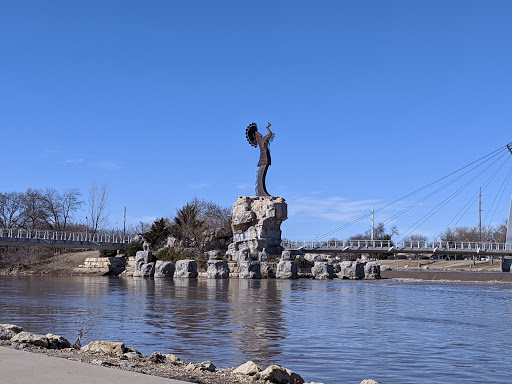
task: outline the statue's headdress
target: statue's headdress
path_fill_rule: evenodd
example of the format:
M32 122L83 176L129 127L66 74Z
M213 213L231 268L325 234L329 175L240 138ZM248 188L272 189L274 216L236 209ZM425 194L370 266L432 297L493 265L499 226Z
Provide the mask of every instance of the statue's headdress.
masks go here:
M256 147L257 147L257 143L256 138L257 127L256 123L253 123L249 124L246 130L246 136L247 140L251 146Z

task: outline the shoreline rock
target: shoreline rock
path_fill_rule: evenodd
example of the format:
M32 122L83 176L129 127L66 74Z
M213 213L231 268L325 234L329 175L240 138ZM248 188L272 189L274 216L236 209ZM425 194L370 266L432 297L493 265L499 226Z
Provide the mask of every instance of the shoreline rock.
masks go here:
M142 354L133 348L127 347L122 342L100 341L93 341L81 348L72 348L69 342L64 337L52 334L40 335L24 331L22 327L11 324L0 324L0 334L11 335L10 339L0 339L0 346L53 356L107 367L115 367L120 369L173 379L183 380L203 384L270 384L301 384L305 382L300 375L286 368L275 365L271 365L263 370L254 362L249 361L238 367L219 369L210 361L198 363L181 361L178 357L172 354L162 354L156 351L150 356ZM322 384L312 382L310 384Z

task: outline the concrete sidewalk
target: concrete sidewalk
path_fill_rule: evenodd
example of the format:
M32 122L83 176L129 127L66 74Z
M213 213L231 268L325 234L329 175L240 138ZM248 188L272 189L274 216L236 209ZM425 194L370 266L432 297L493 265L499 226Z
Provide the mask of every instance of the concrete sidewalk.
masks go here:
M191 384L188 382L158 377L112 368L103 367L50 356L7 348L0 346L0 384L53 384L57 383L82 384L101 384L105 383L112 384Z

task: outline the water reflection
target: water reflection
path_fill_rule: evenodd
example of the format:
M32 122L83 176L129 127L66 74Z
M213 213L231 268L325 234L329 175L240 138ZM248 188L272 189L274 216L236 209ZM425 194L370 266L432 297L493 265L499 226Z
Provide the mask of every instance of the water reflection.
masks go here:
M77 321L85 324L90 330L84 341L99 340L121 341L146 353L154 352L175 353L183 358L196 361L211 360L220 366L232 366L251 359L264 364L277 363L298 371L308 380L314 379L327 383L356 383L370 375L379 381L392 383L473 382L510 383L512 376L507 369L512 360L508 353L508 336L512 332L505 326L512 321L512 284L479 284L390 280L349 282L345 281L280 280L128 279L97 277L0 277L0 322L11 322L37 333L55 332L75 341ZM424 372L426 366L429 370L418 378L418 372Z

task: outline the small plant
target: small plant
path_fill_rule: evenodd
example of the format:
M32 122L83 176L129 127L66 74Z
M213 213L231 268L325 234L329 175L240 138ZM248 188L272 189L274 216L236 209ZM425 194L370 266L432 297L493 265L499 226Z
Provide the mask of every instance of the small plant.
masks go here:
M161 250L155 254L156 259L162 261L170 261L174 263L179 260L190 259L195 259L195 254L189 251L183 251L175 250L177 249L170 247L172 248L165 248Z
M117 255L117 250L113 250L101 249L99 253L100 253L100 257L116 257Z
M128 257L134 257L138 251L142 251L143 249L143 242L141 241L134 241L126 245L125 250L125 256Z

